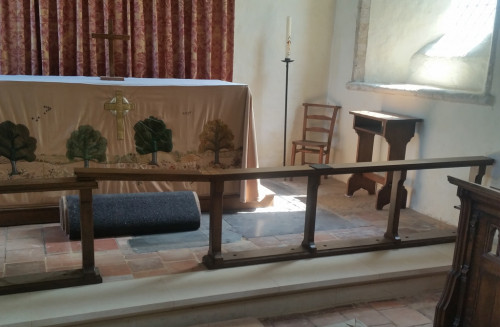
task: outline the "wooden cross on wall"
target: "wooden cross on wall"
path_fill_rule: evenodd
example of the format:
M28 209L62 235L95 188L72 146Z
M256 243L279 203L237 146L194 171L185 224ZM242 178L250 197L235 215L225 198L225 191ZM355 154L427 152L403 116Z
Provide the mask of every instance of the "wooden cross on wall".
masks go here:
M110 76L101 76L101 80L117 80L122 81L125 79L122 77L115 77L114 52L114 40L129 40L131 36L127 35L113 34L113 22L109 20L108 29L108 33L92 33L92 38L98 38L108 40L109 51L108 52L108 62L109 66Z

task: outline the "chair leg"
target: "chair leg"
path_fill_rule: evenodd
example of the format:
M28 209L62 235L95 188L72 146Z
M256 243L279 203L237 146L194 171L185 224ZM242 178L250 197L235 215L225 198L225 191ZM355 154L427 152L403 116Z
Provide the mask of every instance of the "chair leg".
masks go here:
M325 164L329 164L329 152L328 150L324 152L324 160ZM328 177L328 175L324 175L324 179L327 179Z
M292 144L291 159L291 166L294 166L295 164L296 150L296 146L297 148L296 144ZM289 180L292 181L293 181L293 177L290 177ZM286 178L285 179L286 181Z

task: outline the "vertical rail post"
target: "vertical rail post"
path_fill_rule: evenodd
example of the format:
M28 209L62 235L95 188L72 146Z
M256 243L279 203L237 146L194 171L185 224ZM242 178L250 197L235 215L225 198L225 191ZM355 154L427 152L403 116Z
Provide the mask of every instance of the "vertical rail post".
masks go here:
M384 233L385 238L395 241L399 242L401 241L400 237L398 233L399 224L400 212L402 206L403 196L403 185L406 178L406 171L394 171L392 178L391 193L389 213L387 229L385 235Z
M92 202L92 188L86 188L84 189L80 189L80 214L81 236L82 259L82 263L83 269L84 274L95 274L94 242L94 234Z
M319 189L321 174L312 174L308 176L307 192L306 205L305 220L304 233L304 238L302 242L302 246L312 252L316 252L317 249L314 241L316 217L317 201L318 187Z
M224 182L225 181L216 179L210 182L210 205L209 214L210 218L209 237L209 247L207 256L205 256L203 260L206 265L210 268L222 265L223 261L221 243L222 245L222 222L223 204Z

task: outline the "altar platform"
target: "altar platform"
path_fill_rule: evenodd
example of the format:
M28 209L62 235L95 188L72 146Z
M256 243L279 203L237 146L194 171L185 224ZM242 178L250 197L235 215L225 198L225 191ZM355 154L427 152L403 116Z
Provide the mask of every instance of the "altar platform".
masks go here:
M165 248L153 237L148 251L139 251L130 237L96 239L96 261L104 280L104 284L6 296L0 299L8 299L13 304L0 312L11 323L35 323L39 325L80 323L84 325L107 326L102 320L119 319L114 323L144 319L152 327L169 321L169 326L185 326L250 316L259 318L279 316L309 311L326 310L336 313L331 320L338 318L352 319L355 313L366 324L371 322L361 318L381 319L387 323L398 322L385 315L399 313L416 322L412 326L424 325L432 320L434 302L426 304L425 310L407 314L419 304L412 305L411 299L428 291L439 293L451 264L454 243L293 261L207 271L200 261L207 251L207 246L185 247L199 238L183 238L177 248ZM33 272L37 269L60 270L81 266L80 242L69 242L57 224L0 228L0 252L3 246L5 275ZM316 234L318 241L356 239L383 234L387 223L387 209L374 210L375 197L359 191L353 198L344 197L345 184L334 179L322 180L318 197L320 210L331 213L334 227L318 230ZM270 218L273 213L292 220L295 212L304 215L306 178L295 178L292 182L281 179L263 181L263 186L275 193L274 206L242 214L262 214L266 209ZM279 225L268 225L264 230L247 218L249 224L240 228L253 231L255 237L232 239L233 234L227 234L223 251L235 251L299 244L304 236L300 233L279 234ZM451 230L455 228L409 209L403 209L401 213L401 229L408 232L442 229ZM29 316L16 305L17 300L36 310ZM372 305L365 302L403 298L409 300L379 302ZM64 300L76 296L80 299L73 305ZM262 319L263 323L272 322L280 319ZM225 231L231 232L230 226L226 226ZM282 230L288 228L281 223ZM338 311L330 308L341 307ZM274 234L269 236L270 228Z

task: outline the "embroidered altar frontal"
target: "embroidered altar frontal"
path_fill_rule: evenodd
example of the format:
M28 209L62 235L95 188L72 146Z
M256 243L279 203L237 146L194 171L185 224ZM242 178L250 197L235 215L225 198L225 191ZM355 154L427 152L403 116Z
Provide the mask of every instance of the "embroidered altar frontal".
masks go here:
M195 80L128 78L123 81L103 81L93 77L33 76L4 76L0 80L0 142L15 142L9 139L13 129L17 134L30 133L21 142L31 143L36 140L34 156L26 148L14 155L4 152L0 153L0 179L25 179L73 176L73 167L82 167L86 164L90 167L190 170L204 169L248 168L257 167L257 159L250 91L247 85L211 80ZM209 195L209 183L167 182L102 181L94 194L133 193L187 190L196 192L200 196ZM57 204L62 192L49 193L16 194L2 195L1 207L9 207L30 204ZM258 197L256 181L225 183L225 194L240 194L242 201L254 201ZM89 141L95 142L95 146L85 148Z

